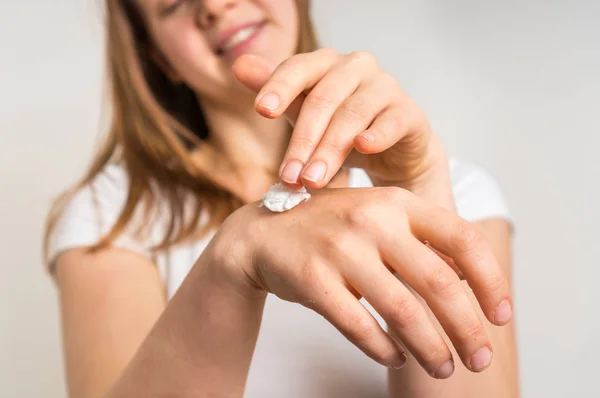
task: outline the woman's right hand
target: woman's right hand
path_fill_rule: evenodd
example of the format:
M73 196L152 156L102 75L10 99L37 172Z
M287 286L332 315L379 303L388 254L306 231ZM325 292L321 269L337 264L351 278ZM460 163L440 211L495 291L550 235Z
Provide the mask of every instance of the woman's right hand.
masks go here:
M397 277L394 272L423 298L441 324L467 368L476 372L484 370L490 364L492 348L481 319L470 301L456 272L427 246L425 242L452 259L473 290L486 317L497 326L507 324L512 314L508 284L487 244L471 224L451 212L431 205L405 190L393 187L358 189L327 189L316 192L310 200L287 212L274 213L253 203L238 210L225 221L209 247L213 255L234 281L237 288L246 293L270 292L285 300L301 304L321 314L345 336L371 358L385 366L400 367L407 361L400 347L358 300L363 296L387 323L391 334L397 336L430 375L437 378L447 378L454 372L454 366L451 351L428 317L421 303Z

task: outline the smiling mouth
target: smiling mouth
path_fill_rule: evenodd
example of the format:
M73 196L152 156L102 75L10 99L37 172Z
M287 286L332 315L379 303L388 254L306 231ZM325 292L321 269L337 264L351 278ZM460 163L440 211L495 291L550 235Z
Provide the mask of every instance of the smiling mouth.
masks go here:
M234 34L225 42L217 49L216 53L219 57L223 55L228 51L247 40L255 34L259 30L265 25L266 21L264 21L253 25L249 26L239 30Z

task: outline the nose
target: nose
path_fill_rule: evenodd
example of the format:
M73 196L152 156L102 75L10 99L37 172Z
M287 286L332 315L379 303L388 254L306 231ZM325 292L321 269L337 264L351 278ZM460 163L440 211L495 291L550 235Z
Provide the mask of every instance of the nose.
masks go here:
M228 11L236 7L239 1L240 0L203 0L201 4L199 16L199 23L202 28L207 28L214 24L220 18Z

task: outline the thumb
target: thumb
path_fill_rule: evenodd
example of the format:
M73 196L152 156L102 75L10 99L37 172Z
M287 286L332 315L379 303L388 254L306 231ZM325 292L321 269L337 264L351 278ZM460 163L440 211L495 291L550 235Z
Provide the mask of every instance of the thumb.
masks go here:
M248 54L244 54L236 59L232 66L232 71L236 79L252 91L258 93L269 80L278 66L264 57ZM298 117L302 105L306 95L301 93L290 105L283 114L293 126ZM263 116L271 118L270 115L259 112Z
M238 57L232 65L232 71L237 80L254 92L258 93L262 87L268 80L276 69L276 66L266 59L255 55L245 54Z

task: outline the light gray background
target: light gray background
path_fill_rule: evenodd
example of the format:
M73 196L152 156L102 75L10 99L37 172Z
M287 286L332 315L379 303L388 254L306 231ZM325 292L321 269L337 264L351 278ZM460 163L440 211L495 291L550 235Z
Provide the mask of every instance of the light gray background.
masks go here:
M600 161L596 156L599 146L600 76L600 1L557 1L398 0L392 1L314 0L314 13L323 44L347 51L359 49L374 52L383 67L391 72L425 110L450 153L485 166L500 182L512 207L516 223L515 266L517 323L524 397L600 397L599 367L600 301L597 230L600 219ZM0 282L0 397L64 397L56 293L51 281L43 272L40 253L42 224L51 198L82 173L88 163L96 135L101 130L102 66L102 32L97 13L99 0L0 0L0 251L2 260Z

